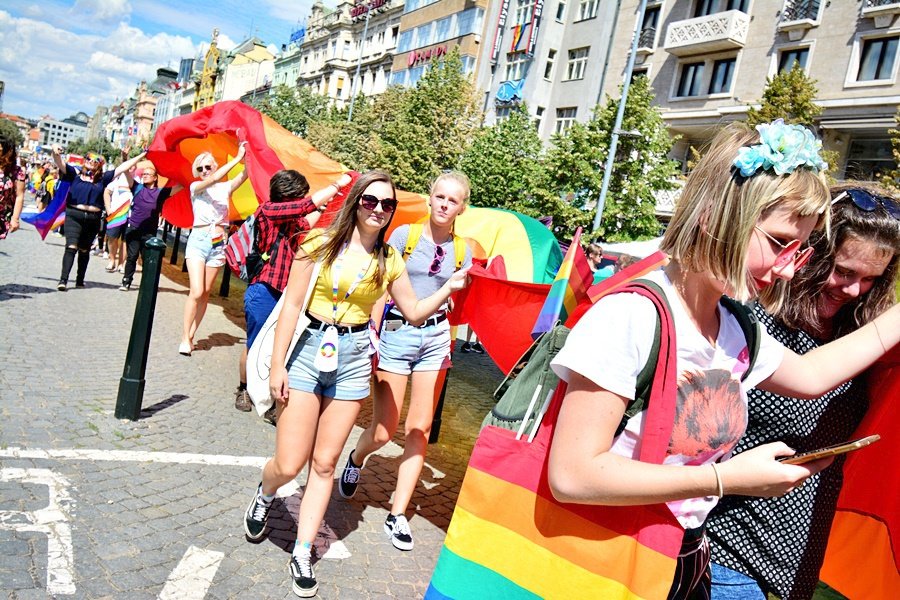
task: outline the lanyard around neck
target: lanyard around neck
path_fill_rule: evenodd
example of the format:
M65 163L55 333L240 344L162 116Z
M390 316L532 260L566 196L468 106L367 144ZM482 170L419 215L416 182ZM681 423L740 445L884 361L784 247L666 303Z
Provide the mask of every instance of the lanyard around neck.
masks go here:
M333 324L338 324L337 314L338 304L347 300L352 293L361 282L374 259L374 255L370 255L370 259L358 273L344 295L343 299L338 300L338 288L340 277L340 271L342 270L344 257L348 248L348 244L344 244L341 251L331 267L332 285Z

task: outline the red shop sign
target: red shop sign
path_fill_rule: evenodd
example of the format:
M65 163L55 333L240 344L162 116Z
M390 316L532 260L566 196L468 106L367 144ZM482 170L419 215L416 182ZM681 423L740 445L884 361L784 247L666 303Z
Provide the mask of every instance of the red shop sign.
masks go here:
M447 54L447 45L423 50L411 51L408 55L408 67L412 67L421 62L427 61Z

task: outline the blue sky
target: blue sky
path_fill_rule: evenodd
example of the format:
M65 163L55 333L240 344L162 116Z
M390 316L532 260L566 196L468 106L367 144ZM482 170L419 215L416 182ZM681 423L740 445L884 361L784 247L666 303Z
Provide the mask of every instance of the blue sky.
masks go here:
M220 30L220 46L228 48L254 34L275 50L288 41L291 31L308 16L312 0L39 0L0 0L0 79L6 82L2 111L34 119L46 114L62 119L82 110L92 116L98 104L107 105L131 95L142 79L152 80L158 67L169 66L177 70L181 58L194 56L208 45L213 27ZM326 0L326 5L333 6L336 2Z

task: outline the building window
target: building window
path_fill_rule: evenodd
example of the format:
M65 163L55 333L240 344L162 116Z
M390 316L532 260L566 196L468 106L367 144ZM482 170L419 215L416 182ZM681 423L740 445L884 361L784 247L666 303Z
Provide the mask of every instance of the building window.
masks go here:
M400 33L397 49L398 52L406 52L412 49L412 45L414 30L408 30Z
M750 0L698 0L696 4L693 16L696 17L706 16L730 10L738 10L747 13L747 5ZM802 2L806 0L799 0Z
M458 23L456 35L451 37L459 37L473 33L480 33L484 15L484 8L473 7L458 14Z
M524 52L518 52L507 55L506 74L504 81L516 81L525 78L529 61L528 58Z
M399 34L399 26L395 26L392 28L391 39L391 45L394 46L396 45Z
M552 80L553 67L557 52L555 49L550 49L548 53L548 57L545 66L544 79L548 80Z
M544 107L538 106L536 110L534 122L535 128L539 133L540 130L545 109Z
M638 77L649 77L649 72L648 67L644 66L643 67L633 68L630 82L633 84Z
M598 5L598 0L580 0L579 7L579 11L577 21L580 21L588 19L595 18L596 16Z
M578 80L583 78L588 59L589 47L568 50L568 58L566 80Z
M564 108L558 108L556 111L556 116L555 133L559 134L563 133L574 124L577 112L577 107L568 107Z
M790 72L796 66L805 70L807 66L807 62L809 54L809 47L802 48L794 48L782 50L779 55L778 72Z
M806 20L813 21L817 21L820 9L821 0L786 0L781 19L782 22L788 22Z
M345 81L343 77L338 77L336 84L336 98L343 98L343 90Z
M496 122L498 123L508 118L510 113L510 107L497 107L495 110L496 118Z
M887 37L862 40L860 59L856 81L869 81L888 80L892 79L898 43L900 36Z
M560 1L557 6L556 15L556 21L561 23L564 21L564 17L566 4L564 1Z
M439 43L451 38L452 20L452 16L449 16L442 19L438 20L436 24L435 43Z
M513 25L520 24L526 24L531 22L531 18L533 6L532 0L516 0L515 21L514 19Z
M851 141L848 150L847 161L844 178L863 181L877 181L896 167L892 152L891 140L887 139L863 139Z
M713 64L712 76L710 82L708 90L708 94L717 94L730 93L736 58L727 58L729 59L716 60Z
M682 65L676 96L683 97L698 96L700 93L705 63L703 62L691 63Z
M638 47L651 49L655 47L658 21L660 13L660 6L648 8L645 11Z

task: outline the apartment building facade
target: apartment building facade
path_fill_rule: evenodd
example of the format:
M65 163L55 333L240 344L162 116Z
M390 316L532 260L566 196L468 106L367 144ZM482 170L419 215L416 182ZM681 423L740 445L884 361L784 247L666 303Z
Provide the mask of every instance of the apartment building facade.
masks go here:
M479 85L485 92L485 122L490 125L506 117L513 108L525 103L536 124L540 136L546 143L554 133L562 133L575 122L589 120L595 105L603 101L602 95L611 35L616 26L619 4L618 0L559 0L552 2L541 0L502 0L494 5L490 20L489 42L483 48L489 68L480 73Z
M329 98L339 107L348 103L354 90L366 96L382 94L388 86L393 56L400 30L400 16L403 10L403 0L385 0L353 1L343 0L332 11L319 2L313 4L302 44L298 84Z
M746 118L747 107L759 104L768 78L785 69L802 68L818 83L816 102L825 109L816 122L826 149L837 151L840 158L834 174L839 178L875 179L894 166L889 134L900 100L900 84L897 80L900 0L650 0L644 13L634 73L646 73L655 91L656 100L672 133L682 136L672 156L686 163L690 146L698 147L710 139L719 125ZM624 75L633 32L638 16L639 0L623 0L605 90L612 94Z

